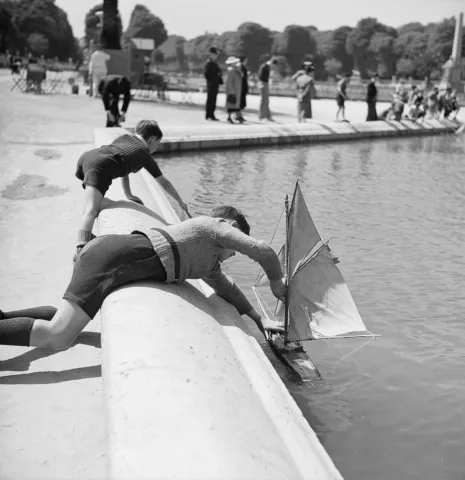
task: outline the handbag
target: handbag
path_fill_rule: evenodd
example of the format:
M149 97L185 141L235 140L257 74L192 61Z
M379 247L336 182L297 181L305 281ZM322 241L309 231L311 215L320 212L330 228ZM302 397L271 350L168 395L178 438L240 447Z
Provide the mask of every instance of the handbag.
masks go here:
M237 102L237 98L235 94L228 94L227 97L227 103L234 104Z

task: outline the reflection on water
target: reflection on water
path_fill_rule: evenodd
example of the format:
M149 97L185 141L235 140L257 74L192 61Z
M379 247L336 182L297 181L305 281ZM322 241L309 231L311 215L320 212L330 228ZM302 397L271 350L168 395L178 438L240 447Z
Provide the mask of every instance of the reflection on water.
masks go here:
M231 204L239 206L249 218L254 237L270 240L282 211L285 193L292 194L295 180L299 180L314 220L323 238L331 238L332 249L341 259L340 267L368 328L382 336L341 361L345 356L359 347L364 339L311 342L307 348L323 374L323 380L299 385L265 346L267 354L307 419L325 446L346 480L463 479L465 472L463 399L465 395L465 317L465 246L464 209L465 155L464 136L448 136L251 150L159 157L162 168L197 214L207 214L215 204ZM225 268L252 299L251 286L258 274L258 265L243 257L236 257ZM283 239L283 231L277 231L277 243Z

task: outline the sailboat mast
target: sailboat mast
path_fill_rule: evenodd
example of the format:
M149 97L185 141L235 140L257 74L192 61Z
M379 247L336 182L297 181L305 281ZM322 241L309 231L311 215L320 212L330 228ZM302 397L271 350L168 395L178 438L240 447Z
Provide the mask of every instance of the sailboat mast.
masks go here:
M288 195L286 195L285 200L286 229L285 236L284 268L284 272L286 285L286 293L284 305L285 309L284 316L284 323L285 337L287 338L288 329L289 325L289 312L288 297L289 271L289 236L289 208Z

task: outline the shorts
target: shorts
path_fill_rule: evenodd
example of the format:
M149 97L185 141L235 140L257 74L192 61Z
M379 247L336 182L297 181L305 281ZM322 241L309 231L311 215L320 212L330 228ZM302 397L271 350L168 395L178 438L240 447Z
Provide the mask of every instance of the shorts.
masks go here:
M113 178L109 171L112 167L114 152L107 151L103 148L87 151L79 158L75 175L82 183L83 188L89 185L94 187L101 192L104 197L112 183Z
M106 235L93 239L83 248L76 261L71 279L63 298L77 304L91 319L95 316L107 296L117 288L137 281L150 280L161 282L166 282L166 272L150 241L143 233L120 235Z
M336 98L337 103L338 107L344 107L345 103L345 98L340 94L338 94Z

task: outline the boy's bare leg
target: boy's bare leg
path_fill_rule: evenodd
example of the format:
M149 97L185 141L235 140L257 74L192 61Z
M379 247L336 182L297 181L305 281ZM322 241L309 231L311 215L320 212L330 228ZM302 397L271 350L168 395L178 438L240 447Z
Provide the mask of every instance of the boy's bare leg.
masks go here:
M84 211L83 216L78 234L77 243L77 249L72 261L75 262L80 250L92 239L92 230L95 220L99 213L103 199L103 194L95 187L87 185L85 191Z
M85 191L84 207L83 218L81 224L80 230L87 231L92 231L93 225L97 216L98 216L103 198L102 193L96 188L87 184Z
M55 350L63 350L69 347L86 326L91 319L78 305L68 300L62 299L59 305L56 313L51 321L39 320L35 320L30 333L30 346Z

